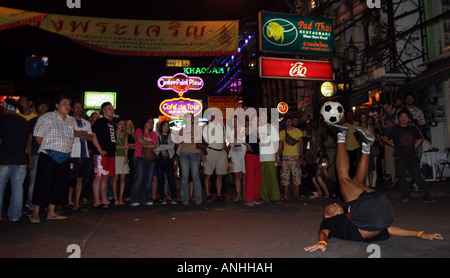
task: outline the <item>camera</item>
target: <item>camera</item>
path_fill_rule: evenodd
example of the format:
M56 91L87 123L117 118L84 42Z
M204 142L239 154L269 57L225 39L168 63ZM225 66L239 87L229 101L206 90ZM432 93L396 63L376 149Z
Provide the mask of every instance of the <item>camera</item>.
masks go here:
M324 167L327 166L327 163L322 163L323 168Z

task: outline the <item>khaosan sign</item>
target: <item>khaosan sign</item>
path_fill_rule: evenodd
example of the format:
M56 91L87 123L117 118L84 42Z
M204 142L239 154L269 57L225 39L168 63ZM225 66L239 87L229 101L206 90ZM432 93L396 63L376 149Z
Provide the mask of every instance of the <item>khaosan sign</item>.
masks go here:
M332 56L334 45L333 38L333 21L330 19L279 13L267 12L259 12L260 51L264 52L287 53Z
M163 76L158 79L157 83L158 87L162 90L172 90L179 94L180 98L186 91L191 90L200 90L204 84L203 80L199 77L191 76L181 73L178 73L173 76Z
M330 63L326 61L301 60L297 59L286 59L276 58L260 57L260 78L265 78L297 79L304 80L334 80L334 75Z
M202 103L200 100L185 98L180 97L180 98L167 99L160 103L159 109L162 114L173 119L179 119L183 118L183 115L187 113L191 113L195 116L201 113L203 108Z

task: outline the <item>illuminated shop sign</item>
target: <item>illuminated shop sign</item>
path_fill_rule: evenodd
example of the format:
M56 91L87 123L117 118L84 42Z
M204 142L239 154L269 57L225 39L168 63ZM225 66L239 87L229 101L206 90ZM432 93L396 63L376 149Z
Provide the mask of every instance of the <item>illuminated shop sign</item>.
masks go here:
M181 96L188 90L200 90L204 84L203 80L199 77L189 76L183 73L179 73L173 76L163 76L158 79L157 83L158 87L162 90L173 90Z
M101 105L105 102L110 102L115 110L116 108L116 100L117 96L116 92L105 92L89 91L85 91L84 98L84 108L87 109L101 109Z
M260 57L260 77L265 78L299 79L302 80L334 80L334 75L330 63L327 61L315 61L309 60L287 59L274 58Z
M333 52L333 21L330 19L279 13L267 12L259 12L260 50L264 52L289 53L300 54L325 55L331 56Z
M166 67L190 67L190 60L185 60L171 59L167 59L166 62Z
M321 91L322 95L326 97L330 97L334 95L335 94L337 90L337 86L332 82L326 81L321 86Z
M283 114L287 113L289 109L289 105L285 102L280 102L279 104L278 102L277 108L278 112L282 114Z
M214 67L210 68L204 67L185 67L187 68L183 68L183 73L186 74L197 74L195 75L204 74L224 74L228 72L229 72L230 68L228 67Z
M179 119L183 118L183 115L187 113L192 113L196 116L201 113L203 108L202 103L200 100L185 98L180 97L180 98L167 99L161 102L159 108L160 112L164 115L168 117Z

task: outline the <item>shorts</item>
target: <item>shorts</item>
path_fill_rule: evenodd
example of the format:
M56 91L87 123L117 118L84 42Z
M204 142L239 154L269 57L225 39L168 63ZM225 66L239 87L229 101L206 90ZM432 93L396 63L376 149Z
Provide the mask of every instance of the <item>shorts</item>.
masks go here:
M243 152L232 152L231 155L232 168L232 172L235 173L241 172L245 173L245 153Z
M298 156L286 156L286 155L282 157L282 162L280 174L281 181L281 185L285 186L290 184L290 174L292 174L292 181L294 185L300 185L301 183L301 168L297 161Z
M115 171L116 175L121 174L129 174L129 167L128 163L126 164L124 164L125 159L129 159L127 157L123 156L116 156L115 159Z
M346 208L348 205L348 213L347 215L350 221L359 229L367 231L379 231L390 227L393 222L394 218L392 204L384 195L377 192L368 192L364 191L357 199L346 204Z
M87 177L91 176L93 169L93 163L91 158L71 158L69 159L70 171L70 179L81 177Z
M115 175L115 157L109 157L98 155L94 155L93 157L94 169L94 173L95 177L103 177L107 176L114 177Z
M227 152L224 150L219 151L213 150L208 148L207 150L206 161L204 167L204 174L207 175L212 175L215 169L216 174L219 175L226 175L227 173L227 165L228 161L227 156Z

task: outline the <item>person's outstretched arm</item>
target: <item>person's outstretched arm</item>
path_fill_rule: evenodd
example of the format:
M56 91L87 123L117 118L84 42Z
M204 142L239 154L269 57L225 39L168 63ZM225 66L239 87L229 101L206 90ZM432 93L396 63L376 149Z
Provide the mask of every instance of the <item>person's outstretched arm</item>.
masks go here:
M322 229L319 234L319 238L318 243L315 244L304 248L305 251L313 252L319 249L321 249L323 253L327 248L328 236L330 234L330 230L326 229Z
M415 231L403 228L396 226L392 226L388 228L388 231L390 235L399 236L416 236L420 238L431 240L436 239L440 239L440 240L444 239L441 234L435 233L431 233L433 234L426 233L423 231Z

